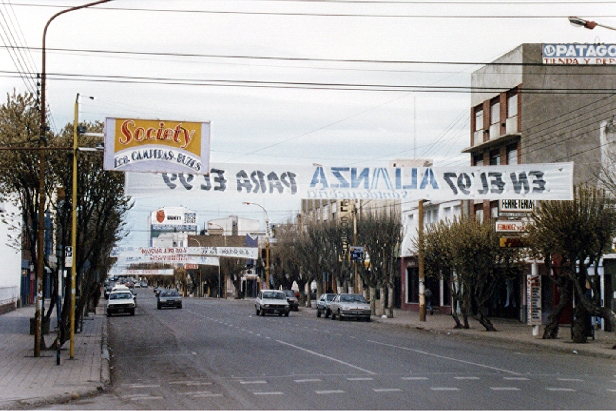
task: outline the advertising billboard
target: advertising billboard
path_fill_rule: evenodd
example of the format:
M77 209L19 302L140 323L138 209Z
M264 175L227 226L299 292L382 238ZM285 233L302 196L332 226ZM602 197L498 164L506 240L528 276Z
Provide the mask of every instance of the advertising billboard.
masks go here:
M116 171L207 174L210 168L209 162L210 140L210 122L193 122L162 120L157 120L106 118L105 135L104 170Z

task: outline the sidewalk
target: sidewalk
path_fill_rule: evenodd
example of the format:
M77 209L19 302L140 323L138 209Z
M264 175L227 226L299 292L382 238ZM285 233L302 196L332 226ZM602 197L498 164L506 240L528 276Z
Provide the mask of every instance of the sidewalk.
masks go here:
M33 354L34 337L29 334L29 319L34 317L35 307L29 306L0 316L0 409L17 409L62 402L99 393L109 384L109 354L107 350L107 320L102 306L84 322L83 331L75 335L75 359L69 360L68 341L61 352L61 365L56 365L56 351L41 351L41 357L35 358ZM560 338L553 340L541 340L542 325L539 336L532 336L532 327L513 320L491 319L498 331L488 333L476 320L470 319L470 329L453 329L454 322L450 315L427 315L426 321L420 321L418 312L394 310L394 318L373 317L374 322L460 338L490 340L505 344L522 344L543 349L554 350L572 355L585 355L612 359L616 359L616 350L610 349L616 342L616 334L597 330L593 341L590 337L587 344L572 344L570 337L570 327L562 327L559 332ZM297 312L292 312L291 316L316 316L316 309L303 307ZM53 317L49 334L44 337L48 346L54 338L55 319ZM252 306L252 299L225 301Z
M56 365L56 350L41 350L41 357L34 357L34 336L29 334L30 320L35 314L35 306L27 306L0 316L0 409L10 409L29 408L39 405L65 402L71 399L93 395L101 392L109 382L109 361L106 338L107 319L103 307L98 307L96 315L91 312L89 317L84 319L82 332L75 334L75 344L74 359L69 359L69 342L64 343L61 352L61 365ZM55 338L56 317L52 316L49 334L44 336L46 345L50 346Z
M451 316L442 314L426 315L426 321L420 321L418 312L394 310L394 318L379 318L373 317L373 321L385 324L397 325L433 333L445 334L454 338L465 338L491 340L506 343L522 344L528 346L554 350L573 355L584 355L607 358L616 359L616 349L611 349L616 343L616 333L595 330L595 339L589 338L587 344L576 344L571 342L571 330L569 326L560 326L559 331L559 338L550 340L541 339L545 326L539 326L539 336L533 336L533 327L515 320L495 318L490 318L497 331L489 333L477 320L469 319L470 329L454 329L455 322Z

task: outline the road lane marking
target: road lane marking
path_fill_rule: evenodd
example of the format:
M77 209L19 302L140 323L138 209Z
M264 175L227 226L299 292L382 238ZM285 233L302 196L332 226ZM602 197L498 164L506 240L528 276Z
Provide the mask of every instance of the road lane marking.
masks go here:
M205 393L203 394L195 394L191 396L194 398L201 398L218 397L223 397L223 394Z
M457 376L453 378L459 380L477 380L481 379L479 377L469 376Z
M549 391L562 392L576 392L576 390L575 389L567 388L562 388L549 387L545 388Z
M374 378L366 377L358 377L360 378L354 377L350 377L346 379L349 381L372 381L373 379Z
M395 345L391 344L388 344L372 340L366 340L375 344L376 344L390 347L407 351L414 352L434 357L448 360L488 369L502 372L515 375L521 375L518 373L513 371L487 365L459 359L423 351Z
M400 392L403 390L396 388L383 388L379 389L373 389L373 391L378 393L393 392Z
M429 380L429 378L427 377L402 377L402 380Z
M149 396L147 397L140 397L130 398L131 401L150 400L160 400L164 398L165 397L159 396Z
M583 379L569 378L557 378L558 381L575 382L584 382L584 380Z
M160 386L160 384L129 384L124 386L131 388L159 388Z
M285 393L278 391L276 392L253 392L254 395L282 395Z
M342 394L346 392L342 390L318 390L314 392L319 395L339 394Z
M267 382L268 381L261 380L257 380L255 381L240 381L240 384L266 384Z
M520 389L516 387L490 387L491 390L496 391L519 391Z
M528 381L531 379L524 377L503 377L504 380L515 381Z
M430 387L431 390L436 391L459 391L459 388L455 387Z
M306 352L310 354L336 362L372 375L376 375L377 373L362 368L335 358L324 355L308 349L279 340L274 340L277 342L284 345Z
M294 380L294 382L299 383L316 382L322 382L322 380L320 379L314 378L312 379L306 379Z

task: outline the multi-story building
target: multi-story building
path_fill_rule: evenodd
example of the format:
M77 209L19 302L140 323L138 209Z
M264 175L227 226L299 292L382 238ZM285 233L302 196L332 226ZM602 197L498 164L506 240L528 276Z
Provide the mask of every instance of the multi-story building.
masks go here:
M574 184L584 183L597 184L602 164L611 159L610 152L614 147L610 137L616 137L616 70L604 59L599 57L606 45L561 45L523 44L474 72L471 78L471 123L470 146L462 152L470 154L472 166L536 163L574 162ZM521 278L512 286L503 287L503 294L513 289L517 309L509 312L523 320L525 316L525 280ZM494 201L478 201L470 205L470 212L474 212L477 218L498 217L498 203ZM611 274L606 268L603 278L606 301L612 301L612 279L616 277L616 270ZM545 311L544 316L548 314L554 300L553 289L545 285L542 290ZM495 304L511 299L495 298Z

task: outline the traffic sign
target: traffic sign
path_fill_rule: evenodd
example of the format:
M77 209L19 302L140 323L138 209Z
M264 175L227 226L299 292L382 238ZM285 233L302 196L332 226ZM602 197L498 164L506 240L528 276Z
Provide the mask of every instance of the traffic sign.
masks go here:
M73 250L72 246L68 246L66 247L65 248L65 267L70 268L68 267L72 267L73 263Z

